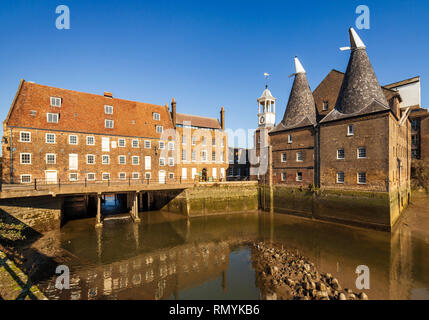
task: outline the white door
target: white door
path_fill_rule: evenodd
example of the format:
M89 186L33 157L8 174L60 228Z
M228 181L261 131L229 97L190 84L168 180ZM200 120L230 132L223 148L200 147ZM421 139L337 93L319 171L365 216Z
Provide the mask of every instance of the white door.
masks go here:
M57 171L53 170L47 170L46 172L45 170L45 175L46 183L51 184L56 184L57 182Z
M78 168L78 155L76 154L69 154L69 170L77 170Z
M192 180L196 179L195 178L196 172L196 168L192 168Z
M165 183L166 177L166 172L167 171L161 170L159 172L159 183Z
M182 168L182 180L186 180L187 178L187 168Z
M215 180L217 177L217 168L212 168L212 176Z
M109 138L107 137L102 137L102 151L105 152L109 152L110 150L109 142Z
M149 156L145 156L145 169L147 170L151 170L151 157Z

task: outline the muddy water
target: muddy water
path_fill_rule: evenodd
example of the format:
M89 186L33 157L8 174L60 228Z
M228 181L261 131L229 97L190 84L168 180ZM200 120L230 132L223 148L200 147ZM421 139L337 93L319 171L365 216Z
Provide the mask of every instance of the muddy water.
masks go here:
M356 266L367 265L370 271L370 290L362 290L372 299L429 299L429 198L417 195L393 233L374 231L304 219L283 214L240 214L187 219L177 215L159 212L141 213L142 223L136 226L127 216L110 216L101 231L94 229L94 219L79 220L68 222L55 237L59 239L58 245L72 256L65 264L70 267L70 290L59 290L55 288L55 276L38 284L41 289L50 299L264 299L265 288L258 287L259 282L251 264L255 258L250 247L250 243L261 240L267 243L276 243L307 256L321 272L328 272L337 278L343 287L355 290Z

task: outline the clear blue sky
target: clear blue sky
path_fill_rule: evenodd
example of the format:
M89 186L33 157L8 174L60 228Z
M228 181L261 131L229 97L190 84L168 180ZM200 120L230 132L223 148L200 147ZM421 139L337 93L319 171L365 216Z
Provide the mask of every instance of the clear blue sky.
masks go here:
M288 75L293 72L293 56L298 55L307 71L311 89L315 87L332 68L345 71L349 53L339 51L339 47L348 45L348 26L354 26L356 17L355 8L360 4L366 4L371 10L370 30L358 31L365 43L371 60L381 85L418 75L422 76L422 104L429 107L429 36L429 1L249 1L161 1L49 1L12 1L0 0L0 118L5 119L21 78L42 84L98 94L111 90L115 97L159 104L164 104L176 97L178 112L218 117L221 104L226 108L226 127L248 129L257 127L257 100L264 88L264 71L272 74L269 84L273 95L278 98L277 109L277 123L283 116L292 82ZM71 30L57 30L55 26L56 17L55 8L61 4L69 5L71 13Z

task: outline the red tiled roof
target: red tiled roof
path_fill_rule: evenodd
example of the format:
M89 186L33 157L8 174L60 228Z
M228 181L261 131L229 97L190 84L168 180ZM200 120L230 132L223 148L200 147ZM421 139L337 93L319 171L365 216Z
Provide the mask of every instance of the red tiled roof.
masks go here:
M156 132L155 125L162 125L164 129L173 128L170 114L167 106L163 106L108 97L101 95L92 94L57 88L23 81L6 119L5 124L9 126L25 127L42 129L93 133L100 134L158 138L160 134ZM59 123L47 123L47 112L59 113ZM50 107L50 97L58 97L62 99L61 107ZM114 129L105 129L105 119L114 119ZM113 105L113 115L107 115L104 111L104 105ZM153 112L160 113L160 121L153 120ZM30 111L36 111L35 116L31 115Z
M186 114L176 113L176 124L184 125L184 122L191 122L186 124L189 125L197 127L208 128L217 129L221 129L221 126L218 120L218 119L206 117L190 115Z

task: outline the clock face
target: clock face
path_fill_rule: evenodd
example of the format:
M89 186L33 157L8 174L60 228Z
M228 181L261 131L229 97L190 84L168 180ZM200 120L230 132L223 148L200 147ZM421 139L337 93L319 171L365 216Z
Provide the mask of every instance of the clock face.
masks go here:
M264 124L265 122L265 117L263 116L261 116L259 120L260 125L261 124Z

